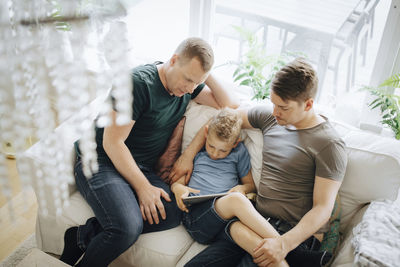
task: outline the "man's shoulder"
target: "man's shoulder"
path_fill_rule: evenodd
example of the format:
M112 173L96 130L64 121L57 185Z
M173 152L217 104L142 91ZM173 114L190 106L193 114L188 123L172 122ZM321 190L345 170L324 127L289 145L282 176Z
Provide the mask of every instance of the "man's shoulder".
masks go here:
M328 119L326 122L325 121L322 128L323 130L323 135L327 140L328 141L334 143L342 143L343 141L339 134L332 125Z
M155 64L144 64L146 65L141 65L137 66L132 69L131 73L133 77L135 82L144 82L150 80L152 80L156 78L158 74L158 72L157 68Z
M327 121L322 124L313 141L320 144L320 151L327 149L333 150L331 149L337 150L345 150L345 143L338 133L331 124L328 119Z

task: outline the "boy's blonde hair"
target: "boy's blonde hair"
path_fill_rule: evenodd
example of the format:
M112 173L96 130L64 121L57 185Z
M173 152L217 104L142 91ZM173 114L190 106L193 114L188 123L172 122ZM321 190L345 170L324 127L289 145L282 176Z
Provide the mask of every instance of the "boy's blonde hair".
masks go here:
M211 133L216 135L220 140L229 142L233 144L238 140L240 133L242 122L240 115L234 110L229 108L225 108L212 118L208 126L209 135Z

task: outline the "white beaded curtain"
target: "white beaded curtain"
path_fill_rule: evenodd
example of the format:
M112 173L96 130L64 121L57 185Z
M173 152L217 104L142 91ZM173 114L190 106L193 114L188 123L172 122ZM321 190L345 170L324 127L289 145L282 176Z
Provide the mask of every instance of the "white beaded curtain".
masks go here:
M61 213L62 207L68 204L68 184L72 183L72 159L61 136L68 133L59 133L57 138L50 134L55 127L83 109L83 114L92 112L88 107L88 103L95 98L106 93L112 87L118 113L117 123L122 124L130 121L132 102L132 88L126 54L129 48L125 24L118 19L125 11L118 1L83 0L79 1L43 0L28 1L20 0L10 0L0 5L0 144L11 141L15 150L19 174L23 187L34 184L41 212L46 213L48 204L55 205L57 214ZM70 130L78 133L82 136L80 144L84 173L89 178L98 169L94 127L92 119L77 117ZM40 154L47 164L31 163L20 156L26 149L26 140L32 137L45 141ZM0 185L3 195L10 200L11 194L6 164L5 155L0 155ZM111 109L111 103L107 102L102 105L97 122L101 128L110 123L109 113ZM45 186L52 188L52 196L45 193Z

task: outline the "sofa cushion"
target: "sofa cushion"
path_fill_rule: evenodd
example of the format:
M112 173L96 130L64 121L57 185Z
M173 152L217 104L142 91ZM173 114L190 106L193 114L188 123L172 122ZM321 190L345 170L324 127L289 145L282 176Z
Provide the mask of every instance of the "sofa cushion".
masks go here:
M193 242L192 239L182 225L169 230L158 232L142 234L133 246L132 246L115 260L113 262L110 266L116 266L120 267L127 266L141 266L145 267L160 266L176 266L176 264ZM89 218L95 215L87 203L83 198L79 192L75 192L70 198L70 205L64 208L62 216L58 217L58 224L66 225L65 229L71 226L84 224L88 218ZM58 240L63 244L63 239Z
M353 237L353 234L351 230L347 235L343 236L343 238L340 243L333 261L331 266L333 267L354 266L353 264L354 258L354 250L351 244L351 241ZM361 209L357 212L355 214L352 219L349 223L349 227L353 228L355 226L361 221L363 216L365 212L368 207L368 204Z
M182 153L190 143L199 130L210 118L218 113L218 110L214 108L208 106L200 105L195 102L191 100L185 113L187 120L184 127L183 137L182 144Z
M183 133L186 118L184 115L178 123L176 127L170 137L168 141L167 146L162 154L157 161L155 165L154 169L157 175L161 177L167 184L171 184L170 183L169 175L174 163L178 159L181 154L182 143Z
M109 265L112 267L137 266L146 267L162 266L171 267L175 267L180 259L186 252L193 242L193 240L182 225L169 230L158 232L142 234L133 246L132 246Z
M354 214L364 206L375 200L384 199L395 200L400 186L400 142L394 139L380 136L358 130L351 130L342 137L346 144L346 148L348 153L348 163L345 176L340 191L342 206L342 212L341 231L345 232L349 229L345 229L348 223L352 218Z

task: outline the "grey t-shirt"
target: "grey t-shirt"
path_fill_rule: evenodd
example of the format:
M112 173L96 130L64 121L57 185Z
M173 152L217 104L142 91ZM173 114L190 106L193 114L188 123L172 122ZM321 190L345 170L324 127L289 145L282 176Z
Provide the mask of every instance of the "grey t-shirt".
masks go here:
M222 193L229 191L233 187L239 184L239 179L240 179L247 175L251 167L249 154L244 144L241 141L230 153L227 157L216 160L211 159L204 147L197 155L194 160L194 168L188 186L200 190L200 193L191 193L191 195L200 195Z
M312 207L315 176L341 181L344 176L347 163L347 155L345 149L345 145L331 125L328 120L312 128L296 130L280 126L272 115L271 109L265 106L257 106L248 111L248 117L250 124L255 128L261 129L263 134L263 159L261 176L256 204L257 209L263 216L283 219L294 226ZM327 230L325 225L319 232L323 232Z

